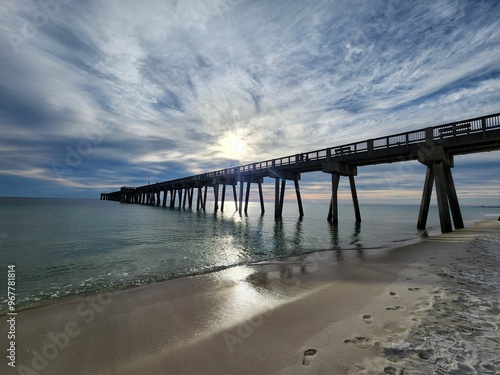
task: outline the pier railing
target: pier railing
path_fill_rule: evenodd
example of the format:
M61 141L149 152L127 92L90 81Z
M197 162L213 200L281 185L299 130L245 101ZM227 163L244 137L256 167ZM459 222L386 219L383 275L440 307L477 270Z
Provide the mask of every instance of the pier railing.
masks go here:
M432 127L375 138L353 143L345 144L313 151L296 154L214 171L155 184L142 186L136 189L147 188L168 184L195 183L199 181L205 181L219 177L234 177L258 171L266 171L276 168L289 167L301 163L337 159L347 156L355 159L359 156L369 155L379 150L385 150L397 147L408 147L414 144L425 142L451 139L455 140L458 138L473 134L482 133L485 138L488 131L500 128L500 113L440 125Z

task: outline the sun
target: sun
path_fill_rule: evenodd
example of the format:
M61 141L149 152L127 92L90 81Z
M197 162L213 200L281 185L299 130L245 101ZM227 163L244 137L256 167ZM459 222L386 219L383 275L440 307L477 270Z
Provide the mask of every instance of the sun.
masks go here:
M232 133L226 133L219 141L219 150L222 154L226 158L239 160L242 159L245 154L247 149L247 145L244 139L240 136L236 134Z
M245 144L243 140L239 138L235 137L229 140L230 146L231 151L235 153L239 153L243 151Z

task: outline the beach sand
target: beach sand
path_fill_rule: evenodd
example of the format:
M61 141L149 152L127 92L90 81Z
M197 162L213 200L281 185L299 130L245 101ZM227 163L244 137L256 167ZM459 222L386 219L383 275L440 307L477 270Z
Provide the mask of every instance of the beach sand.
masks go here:
M418 374L494 374L500 372L499 302L500 260L481 248L481 239L499 233L500 223L492 220L458 231L429 238L420 242L380 251L374 256L362 250L322 252L270 262L232 268L222 271L70 300L20 312L16 317L16 369L9 367L5 355L1 360L2 374L121 374ZM7 325L1 324L2 342L7 349Z

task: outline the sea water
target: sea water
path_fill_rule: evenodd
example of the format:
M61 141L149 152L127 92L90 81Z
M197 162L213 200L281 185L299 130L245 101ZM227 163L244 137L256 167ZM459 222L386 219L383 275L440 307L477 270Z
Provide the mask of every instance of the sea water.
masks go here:
M274 203L266 202L266 213L261 215L259 203L250 202L247 215L239 216L232 201L226 202L225 211L214 211L207 203L207 211L192 209L170 208L85 199L17 198L0 198L0 264L6 276L8 265L16 265L17 308L21 308L57 301L64 297L91 293L143 284L206 272L236 265L319 251L332 250L342 252L342 259L370 256L381 249L439 233L439 219L435 207L431 207L426 231L416 230L419 206L361 204L362 223L356 225L352 205L339 205L339 226L332 226L327 221L328 203L304 202L305 217L299 218L297 204L285 203L282 219L274 220ZM466 224L500 215L500 208L462 206L462 213ZM0 313L6 313L6 298L2 293L0 303Z

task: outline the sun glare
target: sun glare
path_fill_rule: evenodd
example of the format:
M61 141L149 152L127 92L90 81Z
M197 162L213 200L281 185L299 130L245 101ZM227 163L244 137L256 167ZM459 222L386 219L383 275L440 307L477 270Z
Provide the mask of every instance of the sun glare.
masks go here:
M233 138L235 139L230 140L230 147L233 152L238 153L242 151L244 147L244 141L238 138Z
M245 153L246 149L246 143L242 138L237 135L233 134L226 134L220 141L220 150L224 156L233 159L241 159Z

